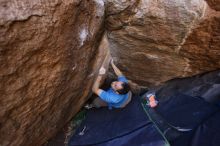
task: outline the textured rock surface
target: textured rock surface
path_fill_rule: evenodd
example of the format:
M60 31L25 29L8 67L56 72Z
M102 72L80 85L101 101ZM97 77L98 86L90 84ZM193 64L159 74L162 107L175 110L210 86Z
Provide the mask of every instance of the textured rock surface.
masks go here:
M220 67L220 13L209 7L204 0L170 0L166 1L162 0L132 0L126 1L108 0L107 5L107 23L108 35L112 57L117 61L119 66L128 78L142 84L153 85L158 85L167 80L175 78L191 76L196 74L214 70ZM209 2L212 4L220 5L218 2L210 0Z
M103 1L89 0L51 0L47 1L37 0L24 0L20 1L12 0L1 0L0 5L0 85L0 146L29 146L40 145L57 132L79 109L85 101L92 85L95 74L106 55L106 51L97 49L103 33L104 5Z
M206 0L207 2L210 6L212 8L218 11L220 11L220 0Z

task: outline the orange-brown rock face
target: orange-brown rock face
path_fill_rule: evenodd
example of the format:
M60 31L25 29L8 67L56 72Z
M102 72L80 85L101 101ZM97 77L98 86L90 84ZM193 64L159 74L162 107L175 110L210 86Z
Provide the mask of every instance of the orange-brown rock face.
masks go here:
M103 33L104 7L104 3L100 0L51 0L47 1L37 0L1 0L0 5L0 96L0 146L29 146L40 145L57 132L80 108L85 101L94 79L96 73L106 54L104 50L97 49Z
M190 76L196 74L214 70L220 67L220 13L209 7L205 0L171 0L167 1L161 0L136 0L124 1L108 0L107 7L107 23L108 35L112 57L115 59L119 66L128 78L144 85L157 85L174 78Z
M218 11L220 11L220 0L206 0L207 2L210 6L212 8Z

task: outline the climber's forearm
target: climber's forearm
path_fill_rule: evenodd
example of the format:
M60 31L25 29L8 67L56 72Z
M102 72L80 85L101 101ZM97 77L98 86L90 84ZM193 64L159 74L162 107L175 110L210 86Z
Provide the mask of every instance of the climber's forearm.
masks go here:
M101 83L102 77L102 75L98 75L98 76L94 84L93 83L92 91L98 95L99 89L101 88L99 88Z
M117 76L122 76L123 75L121 71L116 67L114 63L112 63L112 67L114 71Z

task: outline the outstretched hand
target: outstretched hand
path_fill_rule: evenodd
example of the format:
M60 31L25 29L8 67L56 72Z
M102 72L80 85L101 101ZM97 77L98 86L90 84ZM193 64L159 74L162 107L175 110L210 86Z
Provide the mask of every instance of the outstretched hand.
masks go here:
M114 63L113 59L111 59L111 64L114 71L117 76L119 76L123 75L121 71L120 71Z
M114 62L113 58L112 60L111 58L111 64L112 66L115 65Z

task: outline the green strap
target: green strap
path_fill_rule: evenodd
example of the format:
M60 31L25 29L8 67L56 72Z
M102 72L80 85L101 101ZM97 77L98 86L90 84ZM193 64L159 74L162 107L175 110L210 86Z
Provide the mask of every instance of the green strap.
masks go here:
M154 124L154 128L155 126L157 130L161 135L164 139L166 143L164 146L171 146L167 139L157 125L153 120L148 112L145 108L143 103L141 101L141 104L150 121Z

